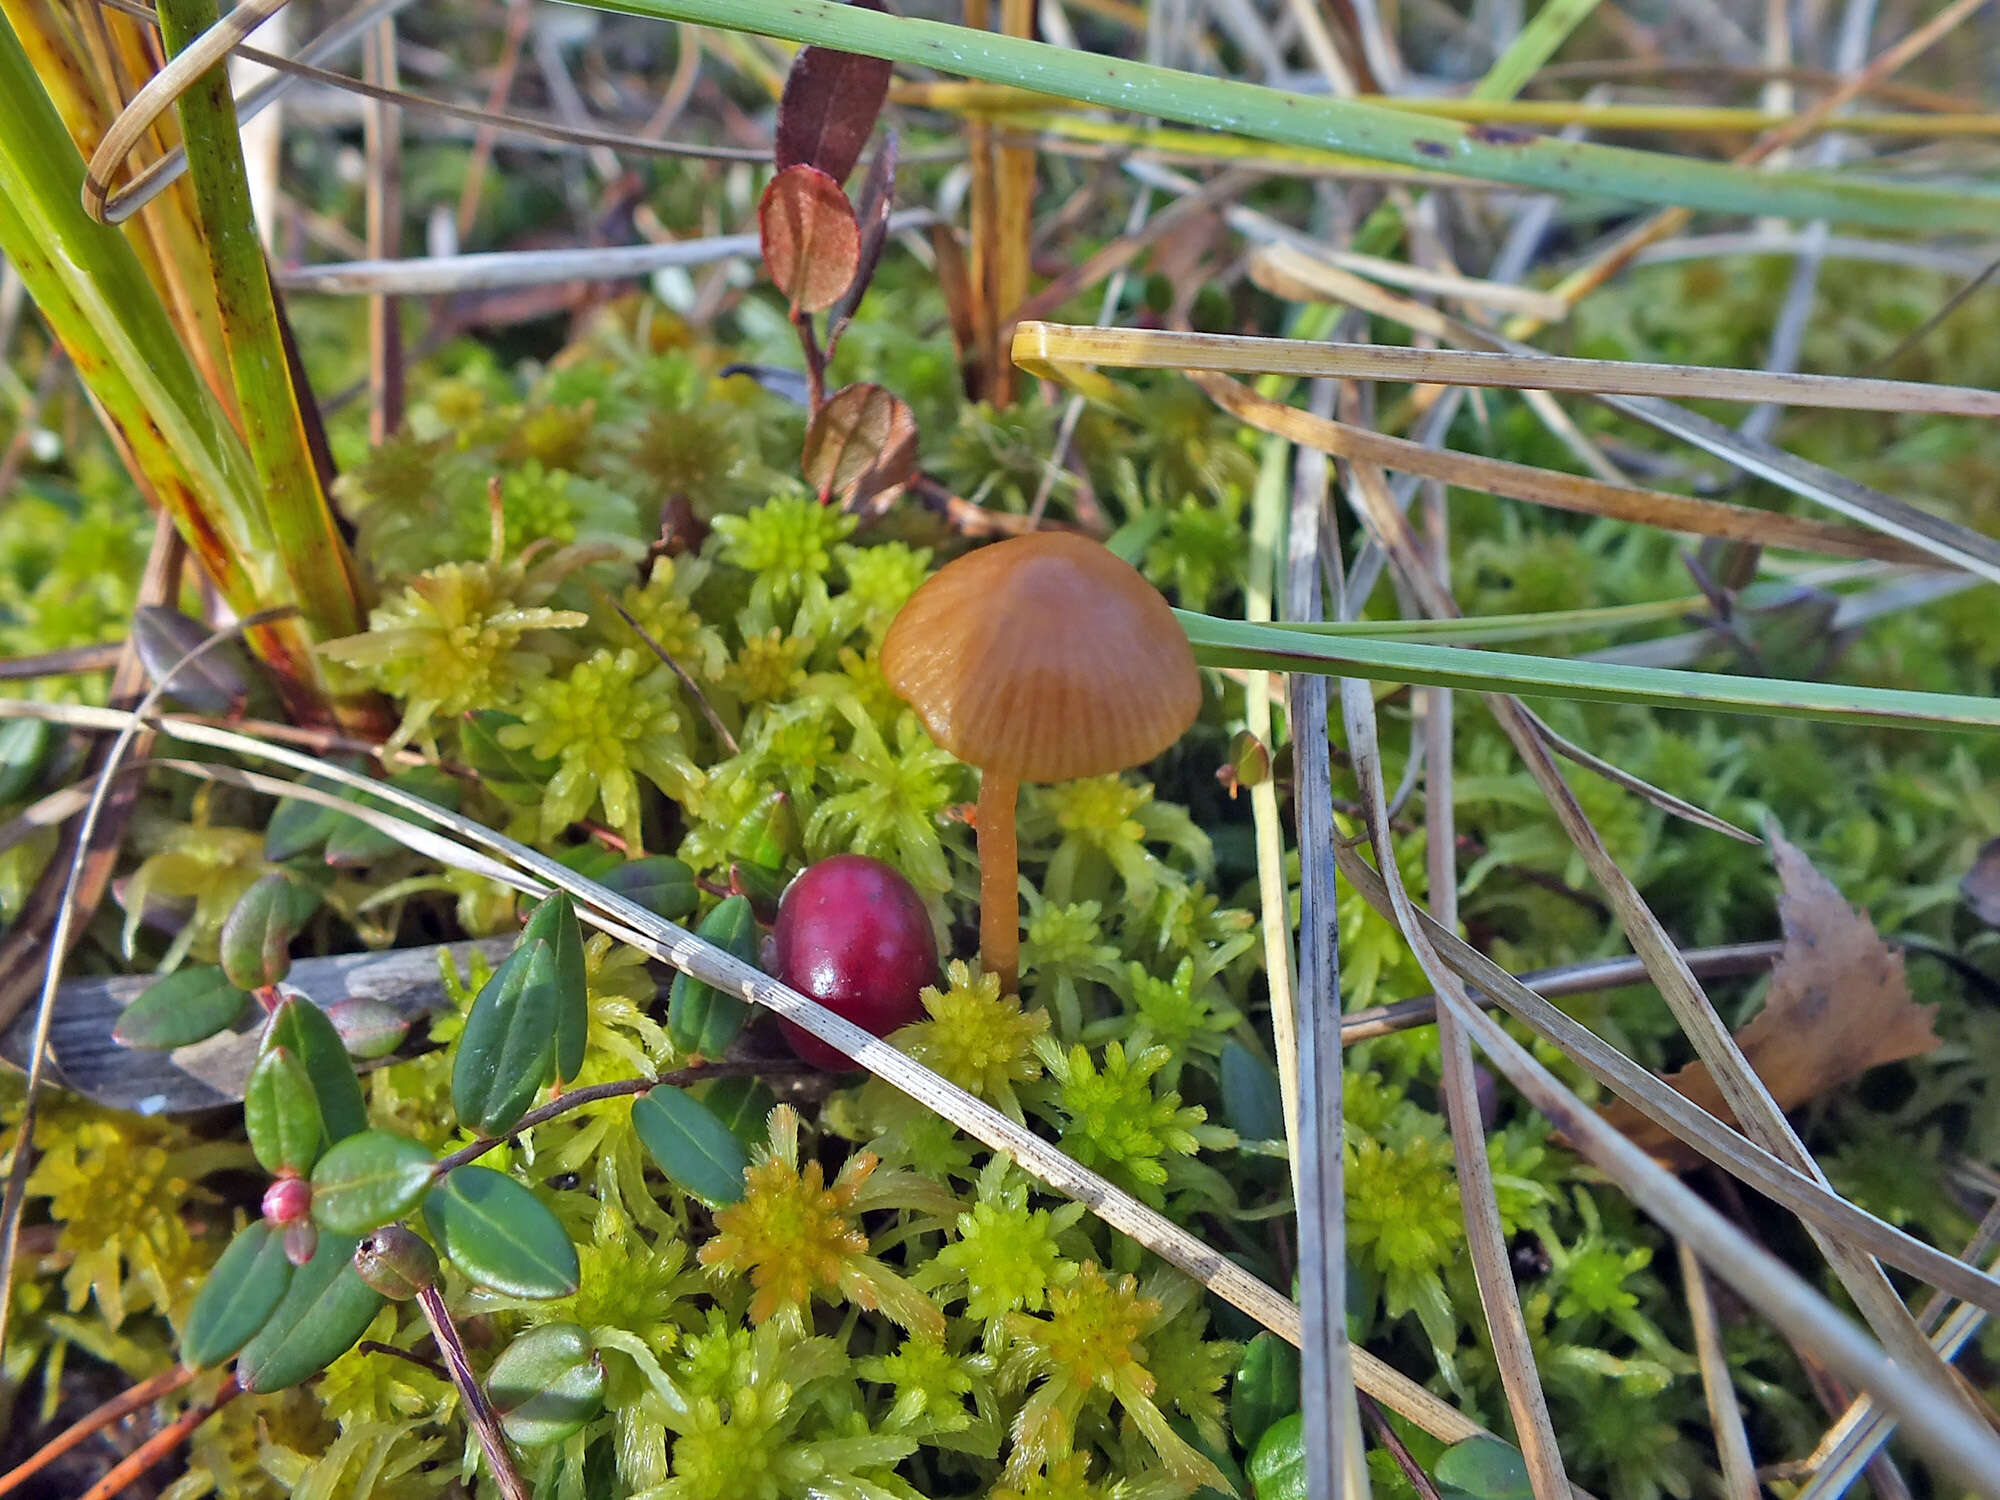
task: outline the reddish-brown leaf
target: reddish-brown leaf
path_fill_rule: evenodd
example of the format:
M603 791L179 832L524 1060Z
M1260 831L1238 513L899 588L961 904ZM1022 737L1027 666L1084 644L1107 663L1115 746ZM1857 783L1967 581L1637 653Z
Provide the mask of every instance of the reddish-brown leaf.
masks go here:
M1781 883L1779 910L1785 940L1762 1011L1734 1034L1739 1046L1780 1107L1788 1110L1877 1066L1923 1054L1939 1045L1932 1028L1933 1010L1912 1001L1901 954L1885 945L1867 916L1855 910L1797 848L1773 833L1769 843ZM1679 1170L1692 1167L1699 1157L1621 1100L1605 1110L1603 1116L1647 1150ZM1705 1064L1695 1062L1664 1080L1721 1120L1733 1118Z
M917 429L909 406L886 389L873 383L858 383L844 388L827 401L807 430L802 458L803 473L825 501L838 494L845 504L858 504L906 480L915 469Z
M834 304L854 279L860 256L860 231L854 212L838 183L828 174L808 165L789 166L773 177L760 202L758 216L762 254L768 273L796 310L819 313Z
M837 327L852 317L874 276L886 243L891 213L898 156L898 135L892 130L885 134L882 145L871 162L860 189L857 214L862 236L856 273L850 285L831 312L829 322Z
M800 164L818 168L843 183L855 166L885 102L893 68L889 61L816 46L805 46L797 55L786 80L776 116L775 164L781 169ZM868 9L881 9L873 0L860 0Z

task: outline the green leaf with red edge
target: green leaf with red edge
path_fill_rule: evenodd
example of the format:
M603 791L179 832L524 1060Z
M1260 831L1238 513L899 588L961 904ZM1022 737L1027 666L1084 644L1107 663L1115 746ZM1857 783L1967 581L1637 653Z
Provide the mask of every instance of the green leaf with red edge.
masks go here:
M855 504L906 481L917 467L917 427L909 405L880 385L865 382L852 384L835 393L819 411L807 430L802 455L803 474L825 500L838 496L844 503Z
M260 1054L247 1082L244 1106L246 1131L259 1164L274 1176L285 1173L302 1177L312 1169L324 1148L326 1132L318 1100L305 1068L288 1048L273 1047Z
M554 1070L559 1008L554 955L548 944L539 940L516 947L477 994L454 1054L451 1090L454 1108L461 1122L485 1136L503 1135L517 1123Z
M228 1359L258 1334L282 1301L292 1281L293 1268L284 1253L282 1233L260 1219L242 1229L213 1267L195 1301L181 1336L181 1359L192 1368L207 1368Z
M247 991L279 983L290 969L290 942L321 904L321 893L310 885L279 872L260 877L239 898L225 918L218 940L222 968L231 981Z
M523 930L520 943L524 947L538 941L548 943L553 963L556 989L556 1026L555 1067L557 1080L565 1082L575 1077L582 1066L587 1042L588 1020L587 972L581 931L572 900L566 892L559 891L539 903Z
M820 312L834 304L853 281L860 260L860 229L851 205L834 178L814 167L795 164L778 173L764 191L758 211L761 250L766 269L796 312Z
M253 1394L264 1394L294 1385L318 1373L356 1343L386 1299L362 1282L351 1263L357 1240L347 1235L321 1231L312 1259L296 1270L280 1303L237 1359L236 1372L242 1388Z
M119 1016L112 1029L113 1039L124 1047L149 1050L170 1050L202 1041L231 1027L240 1019L251 998L216 966L198 966L178 971L146 988Z
M777 114L774 159L778 169L800 164L816 167L838 182L844 182L856 164L886 100L893 69L891 61L809 45L796 55L782 92ZM866 8L880 10L880 4L869 3Z
M368 1128L366 1105L359 1079L338 1031L325 1014L307 1000L287 997L271 1015L259 1053L284 1046L299 1060L311 1081L325 1127L329 1145Z

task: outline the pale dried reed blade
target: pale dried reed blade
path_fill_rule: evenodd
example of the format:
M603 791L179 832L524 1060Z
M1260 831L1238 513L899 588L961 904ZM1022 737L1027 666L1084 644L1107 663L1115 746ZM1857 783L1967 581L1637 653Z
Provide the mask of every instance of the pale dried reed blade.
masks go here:
M1828 1431L1803 1466L1813 1476L1798 1492L1794 1500L1837 1500L1861 1475L1894 1428L1894 1422L1866 1395L1857 1398ZM1920 1315L1920 1326L1936 1330L1931 1337L1942 1358L1952 1361L1980 1330L1989 1314L1971 1305L1950 1306L1942 1293L1935 1293ZM2000 1201L1987 1211L1966 1252L1965 1259L1974 1260L1988 1252L2000 1234ZM1988 1262L1989 1271L2000 1270L2000 1257Z
M1558 1048L1611 1091L1713 1163L1808 1222L1949 1293L2000 1314L2000 1280L1920 1240L1861 1209L1756 1145L1641 1067L1428 916L1419 913L1419 926L1447 964L1476 990ZM1337 849L1340 871L1371 906L1391 921L1395 913L1376 869L1350 850Z
M1437 449L1316 416L1258 395L1248 387L1214 372L1190 371L1190 376L1218 405L1249 424L1352 461L1360 461L1554 509L1606 517L1686 533L1830 555L1914 564L1931 561L1927 553L1905 542L1859 527L1657 491L1607 484L1602 481L1516 463Z
M1567 358L1536 353L1414 349L1387 345L1330 343L1251 336L1026 322L1016 332L1013 357L1026 368L1070 364L1107 368L1210 370L1224 373L1344 378L1483 387L1780 403L1796 406L1990 417L2000 416L2000 393L1963 387L1863 378Z
M758 235L742 233L652 244L540 251L486 252L463 255L343 262L289 268L276 274L275 283L286 292L358 296L392 295L437 296L576 281L616 281L642 277L670 267L689 267L757 255ZM926 227L934 217L926 210L911 210L892 215L890 227L895 232Z
M1761 1493L1713 1300L1698 1259L1685 1241L1676 1241L1676 1254L1695 1341L1706 1406L1710 1415L1725 1500L1760 1500Z
M140 205L121 201L115 207L107 202L111 187L128 157L181 95L221 62L240 43L288 2L284 0L245 0L196 41L175 56L143 86L111 125L87 164L82 201L87 214L104 222L119 222Z
M1341 697L1351 768L1359 786L1363 814L1399 927L1425 973L1447 1001L1438 1013L1445 1096L1468 1248L1492 1349L1537 1500L1566 1500L1570 1488L1533 1357L1498 1208L1479 1107L1470 1039L1456 1017L1462 1010L1478 1014L1455 973L1445 966L1423 933L1396 864L1383 781L1373 699L1364 681L1341 679Z
M1351 1390L1363 1353L1347 1339L1346 1246L1343 1095L1344 1063L1339 1025L1339 941L1332 846L1338 841L1331 805L1327 681L1294 675L1287 683L1289 722L1294 747L1294 798L1300 866L1297 1047L1299 1104L1295 1196L1302 1320L1301 1393L1308 1493L1329 1496L1347 1491L1350 1473L1360 1472L1356 1443L1358 1416ZM1287 618L1309 622L1320 616L1322 558L1337 555L1337 537L1321 525L1327 466L1319 455L1302 450L1293 476L1283 593Z
M1646 982L1645 966L1633 957L1585 961L1517 975L1516 980L1544 999L1597 992ZM1436 995L1427 995L1348 1012L1342 1022L1344 1041L1349 1044L1432 1023L1437 1013ZM1685 950L1683 957L1698 978L1722 978L1767 973L1781 951L1784 944L1776 940ZM1499 1003L1493 996L1475 990L1474 999L1487 1008Z
M1752 438L1661 398L1599 394L1592 397L1600 404L1718 457L1743 473L1761 478L1952 566L2000 583L2000 541L1933 514L1761 440ZM1325 285L1325 291L1305 293L1332 297L1465 347L1520 354L1536 354L1532 347L1461 322L1332 267L1313 268L1315 258L1290 259L1272 252L1276 260L1252 259L1252 277L1278 287L1288 276ZM1268 246L1295 247L1296 234L1257 216L1231 218L1232 225Z
M1615 860L1557 766L1533 719L1517 697L1491 692L1484 699L1600 889L1673 1014L1718 1085L1723 1098L1749 1137L1803 1174L1824 1184L1824 1177L1761 1078L1756 1074L1650 907ZM1959 1419L1973 1421L1977 1413L1919 1329L1879 1264L1847 1243L1808 1224L1808 1231L1864 1317L1896 1360L1910 1372L1926 1371L1928 1384L1956 1406ZM1429 615L1456 615L1456 604L1430 572L1378 470L1359 462L1350 464L1357 511ZM1396 907L1397 924L1407 932L1415 926L1406 899ZM1447 1004L1463 1004L1487 1021L1461 994L1441 988L1439 994ZM1199 374L1196 379L1210 384L1220 377Z

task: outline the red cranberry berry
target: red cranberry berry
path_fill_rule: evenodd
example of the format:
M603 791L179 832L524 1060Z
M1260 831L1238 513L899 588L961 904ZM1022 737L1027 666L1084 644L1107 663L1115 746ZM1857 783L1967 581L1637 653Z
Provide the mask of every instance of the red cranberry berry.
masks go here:
M263 1217L274 1225L287 1226L305 1218L310 1211L312 1196L310 1184L300 1176L280 1176L271 1183L263 1196L261 1207Z
M824 860L801 873L784 892L773 931L771 972L780 980L879 1037L921 1016L920 991L937 980L938 958L935 937L925 905L914 887L889 864L847 853ZM801 1060L833 1071L853 1068L849 1059L793 1023L782 1022L787 1041Z

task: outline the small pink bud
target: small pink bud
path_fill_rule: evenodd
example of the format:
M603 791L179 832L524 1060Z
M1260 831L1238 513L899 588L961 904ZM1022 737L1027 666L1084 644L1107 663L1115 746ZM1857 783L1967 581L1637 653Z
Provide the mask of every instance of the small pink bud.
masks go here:
M283 1245L287 1260L295 1267L303 1266L313 1259L317 1246L317 1225L309 1218L304 1218L287 1226L284 1232Z
M263 1196L261 1208L264 1218L275 1225L288 1226L305 1219L310 1212L312 1195L311 1186L305 1179L295 1176L280 1176L271 1183Z

